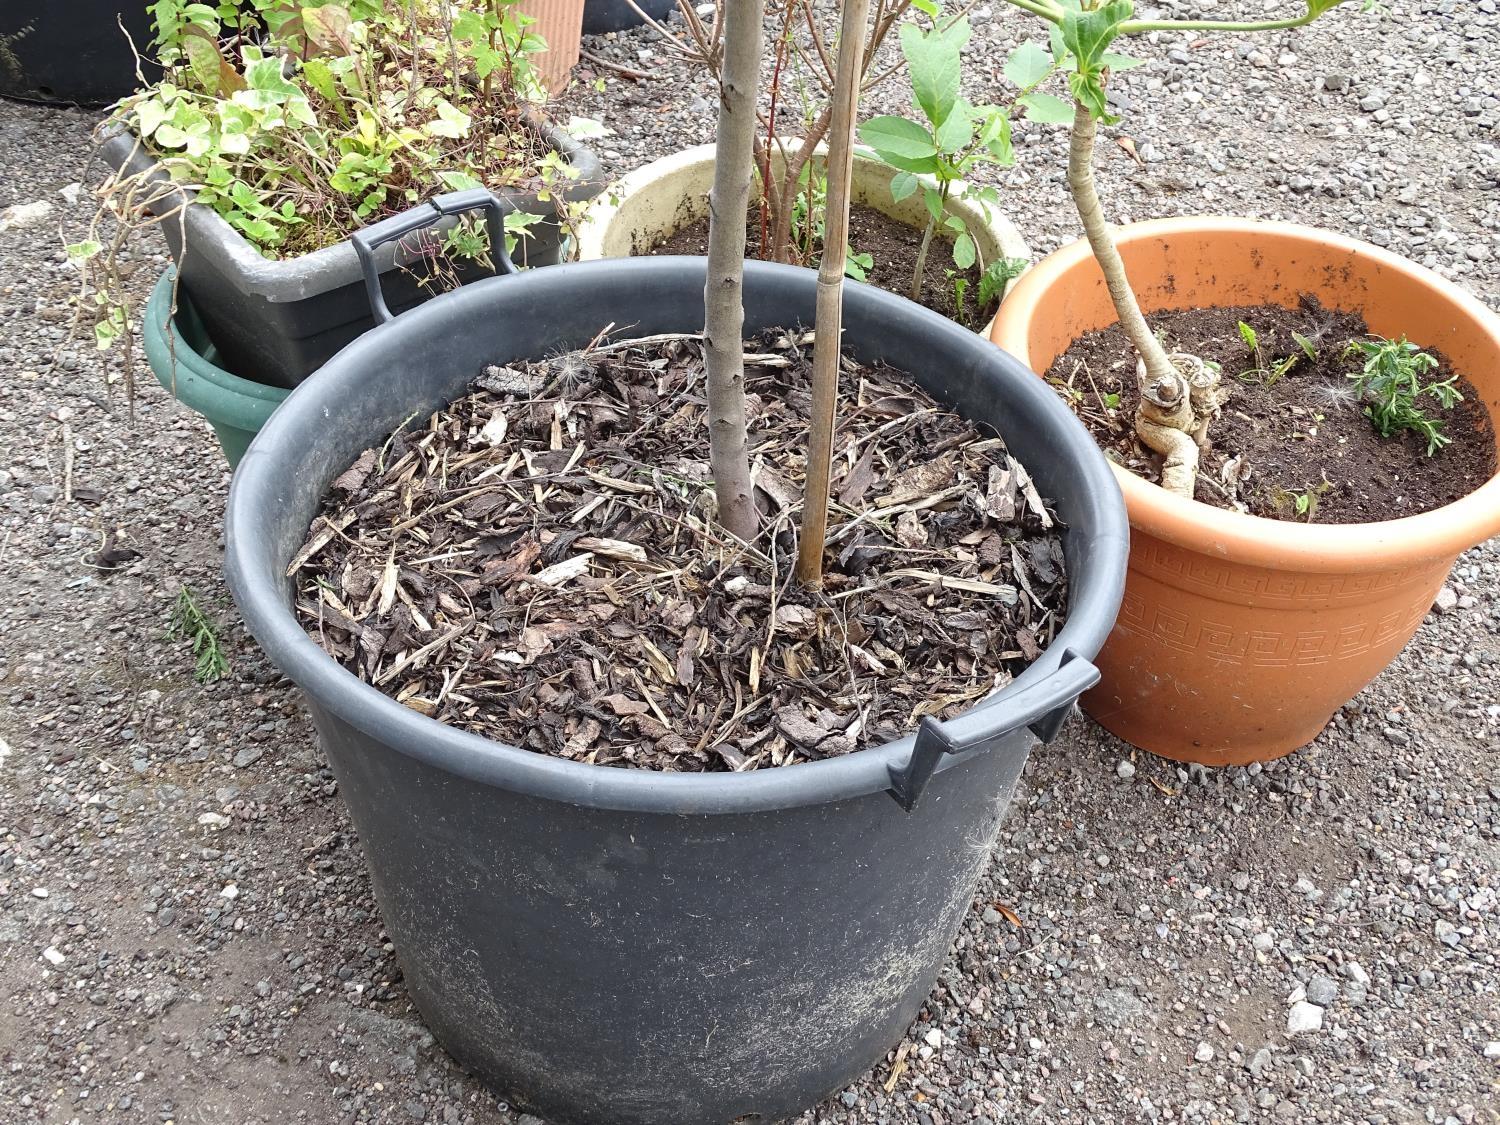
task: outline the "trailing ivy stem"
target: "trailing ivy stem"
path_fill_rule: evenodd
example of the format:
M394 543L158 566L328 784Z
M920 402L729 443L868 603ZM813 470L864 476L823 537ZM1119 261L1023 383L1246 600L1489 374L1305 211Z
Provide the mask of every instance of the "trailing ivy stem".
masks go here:
M1144 318L1130 283L1110 225L1105 217L1094 180L1093 159L1098 124L1085 105L1076 104L1071 137L1068 178L1070 191L1095 258L1101 268L1120 323L1144 362L1150 379L1177 378L1179 374Z
M913 302L920 302L922 284L927 256L940 216L945 215L950 183L945 180L939 185L940 205L937 216L930 216L918 250L909 297Z

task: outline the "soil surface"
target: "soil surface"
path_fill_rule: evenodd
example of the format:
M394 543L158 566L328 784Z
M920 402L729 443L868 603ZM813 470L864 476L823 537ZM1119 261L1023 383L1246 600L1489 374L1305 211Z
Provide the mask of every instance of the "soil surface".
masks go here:
M78 279L60 245L89 237L92 113L0 102L0 207L48 211L30 224L0 222L0 950L0 1120L7 1125L540 1125L458 1068L432 1040L411 1004L373 898L363 853L302 701L246 634L222 581L222 511L230 477L206 423L159 388L141 363L135 418L104 390L122 362L85 339L65 344ZM799 1118L796 1125L1351 1123L1489 1125L1500 1106L1500 886L1500 542L1466 552L1409 647L1303 751L1264 766L1202 771L1137 753L1081 717L1030 759L983 880L937 983L898 1045L866 1074ZM1500 308L1500 104L1493 81L1500 17L1493 4L1388 0L1386 17L1366 17L1350 2L1310 27L1276 35L1165 35L1135 52L1146 64L1110 77L1120 125L1104 128L1097 173L1111 221L1208 212L1294 220L1374 242L1439 271ZM713 137L717 89L645 28L585 41L598 58L652 74L641 82L585 61L560 111L600 117L614 134L592 143L612 176ZM1080 236L1065 184L1067 130L1018 120L1016 167L982 170L1038 256ZM975 103L1009 99L1001 64L1020 41L1046 41L1034 17L988 1L974 8L963 92ZM216 618L231 670L223 681L198 684L191 649L167 630L182 585ZM128 254L139 302L168 263L155 236ZM909 113L910 88L897 77L868 92L863 113ZM109 529L142 557L109 572L85 565ZM71 479L105 493L94 504L68 492L61 409L70 409ZM1218 0L1216 19L1264 18L1264 0ZM1292 1005L1304 1000L1323 1011L1315 1031L1290 1031Z
M633 345L628 340L525 365L487 369L470 392L419 427L384 439L338 478L296 559L299 615L311 635L355 674L422 714L510 744L587 763L670 771L743 771L829 757L900 739L927 715L948 718L1002 687L1049 644L1063 620L1066 586L1060 533L1021 463L896 371L843 363L832 494L836 520L820 594L794 582L810 401L811 333L768 333L747 356L747 402L765 530L749 548L718 532L705 516L712 497L701 341L691 335Z
M1429 455L1427 439L1408 429L1383 438L1366 415L1350 376L1359 372L1363 361L1344 354L1349 341L1368 338L1368 328L1360 316L1307 303L1296 309L1266 306L1182 310L1153 316L1150 323L1171 351L1187 352L1220 366L1230 396L1209 431L1211 446L1202 458L1196 491L1198 501L1267 518L1328 523L1377 522L1431 511L1465 496L1496 474L1496 452L1489 414L1468 379L1457 379L1463 399L1447 410L1427 395L1417 401L1452 443ZM1139 399L1135 352L1119 324L1078 339L1047 373L1105 449L1144 478L1158 481L1162 458L1138 441L1133 425ZM1442 382L1455 373L1445 359L1422 380ZM1243 323L1254 331L1258 352L1252 354L1239 326Z
M851 207L849 244L855 253L872 255L873 265L867 270L866 283L908 297L923 232L894 220L874 209L858 205ZM966 326L978 329L988 322L1000 304L995 300L982 307L977 304L978 267L958 271L952 260L952 242L935 236L925 262L919 303ZM708 219L703 218L681 228L646 251L654 255L702 255L708 252ZM760 222L754 215L747 223L747 254L753 257L759 248ZM968 282L961 308L954 284L955 276ZM816 258L807 264L816 267Z

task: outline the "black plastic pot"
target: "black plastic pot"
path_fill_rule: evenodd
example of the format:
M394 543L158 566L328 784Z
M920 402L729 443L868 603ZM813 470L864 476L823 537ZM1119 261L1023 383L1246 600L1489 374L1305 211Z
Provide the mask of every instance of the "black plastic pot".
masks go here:
M138 84L135 51L149 53L152 34L144 0L7 0L0 4L0 95L30 101L94 105L112 102L132 92ZM141 68L146 81L154 81L160 72L153 63L142 61Z
M617 31L639 26L645 22L637 11L625 0L585 0L582 28L583 33L591 35ZM654 20L662 23L677 7L676 0L636 0L636 6Z
M243 378L276 387L294 387L353 340L374 326L355 251L348 241L302 256L278 261L265 258L218 215L207 207L192 205L159 225L180 271L181 280L228 370ZM128 132L116 128L99 147L106 162L126 175L148 174L161 188L152 209L156 214L170 214L181 208L186 198ZM564 258L564 237L552 203L520 192L499 194L503 208L547 216L518 247L517 259L527 266L553 265ZM546 125L544 135L579 174L564 194L567 200L590 200L603 189L602 169L595 154L559 129ZM414 306L432 296L401 266L416 260L409 247L391 244L382 248L378 261L389 303L397 312ZM463 280L486 276L475 267Z
M550 1121L596 1125L722 1125L790 1116L864 1073L902 1035L929 991L967 907L1031 745L1052 735L1096 673L1089 662L1110 630L1121 596L1128 531L1118 489L1091 438L1044 382L973 333L903 299L860 284L845 290L846 341L854 353L908 370L934 394L1001 432L1064 519L1071 602L1068 622L1042 656L1009 686L955 721L926 721L917 736L831 760L745 774L661 774L562 761L461 732L405 708L344 670L304 633L290 609L286 571L332 478L394 428L461 395L483 366L583 346L611 322L641 334L702 329L705 264L702 258L639 258L575 264L477 283L422 305L362 337L291 395L253 442L235 476L227 509L227 578L248 625L274 663L302 689L367 855L377 897L415 1002L437 1039L468 1069ZM746 331L810 323L816 305L813 272L753 261L746 264Z

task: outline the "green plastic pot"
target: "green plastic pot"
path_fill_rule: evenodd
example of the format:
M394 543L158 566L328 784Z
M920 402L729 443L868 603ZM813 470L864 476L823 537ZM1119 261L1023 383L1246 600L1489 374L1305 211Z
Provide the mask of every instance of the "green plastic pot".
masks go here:
M171 314L175 269L169 268L157 282L147 303L143 331L144 349L154 376L175 398L208 420L232 469L238 464L250 442L290 391L244 379L216 365L218 355L185 292L178 291L176 315Z

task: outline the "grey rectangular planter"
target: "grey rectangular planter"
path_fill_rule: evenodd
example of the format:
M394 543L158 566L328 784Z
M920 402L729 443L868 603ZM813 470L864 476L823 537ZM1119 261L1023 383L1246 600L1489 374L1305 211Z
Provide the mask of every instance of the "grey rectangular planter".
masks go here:
M349 240L302 256L278 261L265 258L220 216L206 206L190 205L160 224L186 289L227 369L242 377L273 386L294 387L345 346L374 325L356 254ZM154 214L167 216L179 208L191 195L174 184L129 131L116 127L100 144L102 158L125 177L144 173L159 190L149 208ZM501 191L498 196L510 209L547 216L517 248L517 264L527 266L555 265L565 254L560 222L550 214L553 206L527 193ZM596 155L555 126L542 126L544 138L580 173L563 195L569 202L597 196L604 186ZM394 244L383 247L377 258L388 305L396 314L436 294L418 286L411 274L397 267L415 259ZM489 274L475 266L458 272L464 281Z

